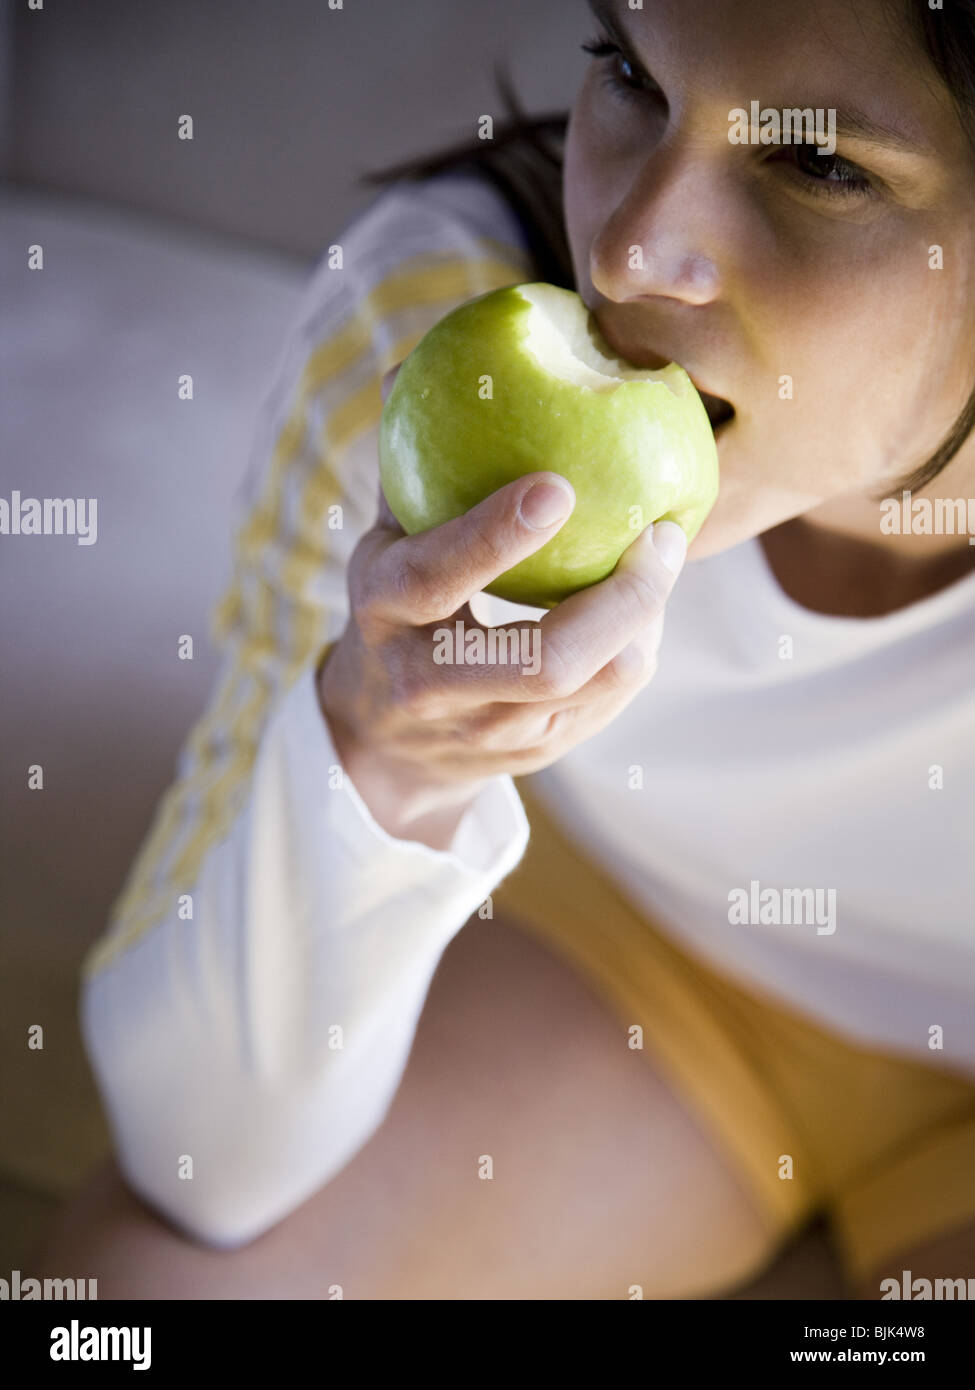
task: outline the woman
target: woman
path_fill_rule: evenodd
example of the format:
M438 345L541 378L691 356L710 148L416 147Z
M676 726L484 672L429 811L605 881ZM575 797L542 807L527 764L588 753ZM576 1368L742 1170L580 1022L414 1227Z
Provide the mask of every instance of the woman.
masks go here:
M249 516L237 539L237 578L217 617L226 669L103 939L86 961L83 1023L127 1182L150 1208L136 1206L111 1168L73 1206L44 1260L97 1274L100 1297L722 1297L754 1278L817 1212L829 1218L850 1294L880 1298L882 1278L975 1276L975 976L966 875L972 823L975 552L966 535L890 530L884 498L974 496L975 24L973 5L700 3L653 3L597 5L591 65L573 109L564 150L564 246L539 192L504 205L492 183L472 174L398 182L378 198L316 275L251 466ZM704 393L718 440L722 492L689 554L675 526L648 528L608 578L544 618L542 680L431 662L430 631L443 619L512 619L482 588L556 532L574 498L551 473L518 480L451 524L408 539L376 496L379 382L447 308L493 286L564 271L615 350L640 366L679 360ZM837 150L729 140L734 113L751 105L835 112ZM785 901L831 905L795 921Z

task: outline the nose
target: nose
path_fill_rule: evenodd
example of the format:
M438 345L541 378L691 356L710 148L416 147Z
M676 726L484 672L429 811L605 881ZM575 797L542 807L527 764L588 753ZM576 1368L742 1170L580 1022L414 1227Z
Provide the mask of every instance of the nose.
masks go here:
M717 248L718 223L714 165L706 157L677 141L659 145L646 160L593 240L590 250L590 278L597 292L616 303L643 296L668 298L689 305L706 305L722 293Z

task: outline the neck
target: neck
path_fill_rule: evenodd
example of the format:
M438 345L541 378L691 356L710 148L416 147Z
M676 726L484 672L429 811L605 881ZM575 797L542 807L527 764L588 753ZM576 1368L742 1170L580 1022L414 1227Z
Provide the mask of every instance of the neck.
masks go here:
M763 533L760 540L777 581L794 601L813 611L840 616L875 617L894 612L941 590L975 569L975 546L965 534L885 533L880 530L881 510L875 501L848 498L836 500Z

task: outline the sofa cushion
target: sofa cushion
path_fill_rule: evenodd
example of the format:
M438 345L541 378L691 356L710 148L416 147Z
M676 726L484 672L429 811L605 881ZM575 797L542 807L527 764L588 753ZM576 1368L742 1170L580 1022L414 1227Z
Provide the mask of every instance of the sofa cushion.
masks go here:
M218 667L207 629L210 609L228 581L235 510L260 407L271 386L310 267L303 260L261 251L84 200L9 188L0 190L0 280L4 307L0 351L0 498L96 498L97 531L92 545L70 535L0 535L0 622L5 654L0 673L4 755L0 772L0 875L4 931L0 943L0 1090L5 1099L0 1130L0 1175L54 1196L72 1189L110 1145L76 1023L77 972L82 952L99 933L173 770L182 739L205 704ZM185 372L193 377L193 400L179 400L176 381ZM178 660L177 638L194 636L194 660ZM28 246L43 247L43 270L27 270ZM28 766L43 768L43 790L28 789ZM43 1024L43 1049L28 1048L28 1029Z

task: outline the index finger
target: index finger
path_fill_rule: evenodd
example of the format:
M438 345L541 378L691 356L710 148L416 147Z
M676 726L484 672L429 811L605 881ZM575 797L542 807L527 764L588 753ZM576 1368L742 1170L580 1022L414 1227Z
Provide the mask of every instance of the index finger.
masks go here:
M568 597L542 619L542 658L543 684L558 696L573 695L644 630L661 616L686 556L687 539L681 527L672 521L660 521L647 527L625 551L609 577Z
M659 522L646 528L623 554L611 575L563 600L539 621L523 620L492 630L495 651L502 636L505 640L503 650L539 652L530 679L512 657L495 662L443 668L440 676L446 694L456 707L475 706L485 701L504 702L546 701L574 696L626 647L660 619L686 552L686 536L675 522Z

